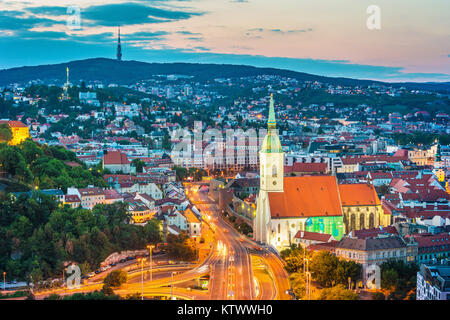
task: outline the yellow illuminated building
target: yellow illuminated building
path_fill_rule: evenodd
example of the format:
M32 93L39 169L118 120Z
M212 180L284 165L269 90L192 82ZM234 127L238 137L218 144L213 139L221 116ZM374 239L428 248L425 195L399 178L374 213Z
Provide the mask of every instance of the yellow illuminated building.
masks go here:
M28 138L30 138L29 129L27 126L20 121L0 121L0 125L1 124L7 123L9 126L11 130L12 134L12 139L7 143L10 145L14 145L12 146L18 145L24 141Z

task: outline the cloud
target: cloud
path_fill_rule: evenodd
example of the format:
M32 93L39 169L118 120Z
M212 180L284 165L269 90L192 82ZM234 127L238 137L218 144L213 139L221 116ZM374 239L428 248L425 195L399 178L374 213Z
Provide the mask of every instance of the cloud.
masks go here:
M127 41L143 40L160 39L164 36L170 34L169 32L163 31L159 31L151 32L141 31L143 32L138 32L130 34L123 34L122 36L122 40L126 42Z
M82 10L82 20L86 19L91 21L92 25L112 26L119 25L129 25L151 23L155 23L168 22L188 19L194 16L202 15L204 13L164 9L160 8L152 7L137 3L125 3L121 4L115 4L92 6Z
M248 36L257 37L257 38L261 37L260 34L270 32L270 33L285 34L290 34L301 33L312 32L313 30L312 28L300 29L291 29L289 30L275 29L255 28L251 28L250 30L249 28L245 34Z
M13 31L18 30L24 30L33 28L41 26L46 27L52 26L56 24L61 24L62 22L57 21L45 18L41 18L30 16L32 17L28 17L23 15L16 15L11 12L6 14L2 13L0 16L0 30L9 30Z
M201 33L196 33L188 31L178 31L175 33L185 35L201 35Z
M56 16L67 15L67 13L68 7L54 6L42 6L40 7L30 7L26 8L27 11L36 14L52 16Z

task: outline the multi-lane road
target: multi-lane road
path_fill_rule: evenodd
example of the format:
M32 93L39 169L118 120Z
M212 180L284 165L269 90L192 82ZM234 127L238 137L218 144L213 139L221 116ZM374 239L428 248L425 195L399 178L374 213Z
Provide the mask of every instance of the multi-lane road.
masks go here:
M288 294L289 286L289 280L280 258L274 253L240 234L227 222L220 215L216 204L209 199L206 193L196 191L199 187L194 184L186 185L187 195L202 213L205 223L214 233L214 240L209 254L206 259L195 265L162 266L153 268L153 281L148 281L148 266L144 270L144 282L142 283L141 271L137 270L129 272L129 281L114 292L123 296L128 294L143 293L145 297L160 296L173 296L181 299L238 300L253 300L257 299L268 300L280 299L288 300L292 297ZM53 290L36 296L42 298L50 293L69 294L76 292L87 292L102 289L101 279L96 279L87 285L75 290ZM210 275L209 289L206 291L189 289L181 284ZM260 272L262 267L265 272ZM253 268L251 257L253 257Z
M272 299L279 299L288 300L291 298L288 293L289 287L289 280L281 260L277 255L266 248L260 246L239 233L221 217L215 204L210 201L205 193L196 191L198 187L192 184L186 186L188 197L201 211L206 220L211 224L215 231L216 240L219 245L218 251L223 253L221 257L213 262L210 284L212 300L221 299L251 300L261 298L269 300ZM250 252L261 259L266 266L270 277L261 277L258 279L259 287L265 290L259 292L259 296L256 295L254 276L250 256ZM264 296L260 294L264 292Z

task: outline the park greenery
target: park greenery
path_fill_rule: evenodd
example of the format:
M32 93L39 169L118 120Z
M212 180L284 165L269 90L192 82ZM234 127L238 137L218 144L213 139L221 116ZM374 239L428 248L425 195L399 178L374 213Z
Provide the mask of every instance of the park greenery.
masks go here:
M418 145L429 146L437 141L443 145L450 145L450 135L446 134L438 135L440 134L429 133L418 131L411 133L395 133L391 136L395 141L398 145L405 146L410 144L414 145Z
M9 196L0 201L0 270L7 271L7 278L42 284L48 279L60 277L66 265L70 262L75 262L80 266L82 273L86 274L98 268L101 262L112 253L127 250L145 249L147 243L159 243L161 239L159 222L155 220L150 221L144 226L129 224L130 218L125 203L95 206L92 211L80 208L73 209L67 206L63 207L46 195L37 193L30 197L22 195L17 198Z
M6 142L11 140L12 138L12 133L10 128L8 124L7 123L4 123L0 124L0 142Z
M418 265L413 263L408 264L399 260L393 260L381 264L381 288L389 292L387 299L392 300L415 299L415 292L417 280L416 276L419 269Z
M196 245L195 240L191 239L184 231L180 235L168 234L167 237L167 242L166 249L169 256L174 259L185 261L193 261L197 259L198 255L198 250Z
M311 272L312 280L318 285L323 288L320 292L326 289L328 290L320 294L316 299L325 300L333 299L334 300L354 300L355 296L352 291L345 289L349 284L349 278L353 288L360 279L362 272L362 266L354 262L341 259L326 251L320 251L313 253L309 252L305 252L303 248L294 244L291 247L280 252L282 258L286 263L285 268L290 274L290 282L295 295L301 299L305 298L306 290L306 277L304 271L304 267ZM340 299L335 299L341 294Z
M102 171L96 168L95 170L87 169L86 165L79 160L73 152L67 150L63 147L57 146L40 145L29 139L17 146L10 146L5 143L0 143L0 170L7 174L12 179L21 182L30 188L49 189L61 189L65 192L68 187L74 186L80 188L90 185L95 185L99 187L106 187L107 185L102 176Z
M120 287L122 284L126 283L127 279L127 273L123 271L119 270L114 270L107 275L104 280L104 285L114 288Z

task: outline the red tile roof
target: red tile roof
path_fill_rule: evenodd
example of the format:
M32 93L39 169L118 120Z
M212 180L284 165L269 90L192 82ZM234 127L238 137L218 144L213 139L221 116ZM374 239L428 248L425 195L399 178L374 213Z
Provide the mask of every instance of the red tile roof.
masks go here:
M381 234L387 234L385 233L394 234L398 234L398 233L394 226L388 226L386 227L375 228L369 229L357 230L353 231L355 237L359 239L365 239L369 237L375 237Z
M130 164L130 162L125 154L124 154L119 151L108 151L105 155L104 153L103 160L105 165L128 164Z
M342 210L339 197L337 181L334 176L305 176L301 177L284 177L284 192L272 192L268 193L271 215L274 218L303 217L332 216L338 216L342 215Z
M11 128L26 127L28 127L25 124L20 121L10 121L0 120L0 124L2 124L7 123Z
M327 164L325 163L295 163L291 166L285 166L285 172L289 173L292 172L296 172L315 173L325 173L327 169Z
M298 231L296 235L295 234L295 238L299 239L315 241L324 242L328 242L331 240L332 236L333 235L328 234L324 234L320 233L303 231Z
M357 206L378 205L381 203L376 192L374 187L370 184L371 185L364 183L360 184L343 184L339 185L339 190L341 202L343 206Z
M81 202L80 197L79 199L78 195L65 195L64 200L66 203L70 203Z

